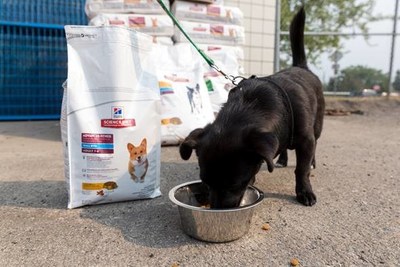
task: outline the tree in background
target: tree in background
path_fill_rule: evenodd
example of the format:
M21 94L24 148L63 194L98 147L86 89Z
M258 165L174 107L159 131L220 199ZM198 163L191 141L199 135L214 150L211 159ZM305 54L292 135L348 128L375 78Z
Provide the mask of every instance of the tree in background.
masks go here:
M364 33L368 33L367 24L370 22L377 19L372 17L372 9L376 0L308 0L306 1L291 0L281 1L281 31L289 31L290 22L294 15L304 1L305 2L306 22L305 31L316 32L340 32L346 29L358 30ZM319 64L318 60L322 53L329 51L333 52L341 47L340 42L340 38L346 37L334 35L324 35L322 36L305 36L305 44L308 61L313 64ZM281 67L284 68L291 65L290 46L288 36L281 36L281 44L280 49L281 53Z
M395 91L399 91L400 93L400 70L397 70L394 80L393 85L392 83L393 88Z
M337 82L337 91L349 91L356 95L361 93L362 89L371 89L377 86L381 87L380 92L387 90L384 87L387 81L387 75L383 73L379 70L373 68L361 66L350 66L340 71ZM331 78L328 85L327 90L330 91L334 91L334 78Z

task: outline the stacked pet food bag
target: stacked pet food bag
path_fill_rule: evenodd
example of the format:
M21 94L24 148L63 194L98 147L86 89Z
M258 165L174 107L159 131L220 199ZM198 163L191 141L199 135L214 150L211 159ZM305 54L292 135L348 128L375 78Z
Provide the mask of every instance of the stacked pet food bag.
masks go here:
M171 38L174 32L173 23L171 19L165 13L156 0L86 0L85 10L89 20L89 25L97 26L106 25L115 25L128 27L149 35L153 36L153 42L168 45L173 45ZM169 6L169 0L163 0L166 6Z
M198 46L209 56L215 61L216 65L226 73L230 75L238 76L243 74L243 70L241 66L243 59L243 50L241 46L244 44L244 33L243 20L243 14L239 8L235 7L224 6L223 0L211 0L191 1L175 0L171 7L173 12L185 30ZM214 69L205 64L206 71L204 75L212 104L213 112L217 113L227 98L228 92L232 87L232 83ZM187 42L187 40L176 26L173 39L177 42Z
M89 24L94 26L109 25L125 26L150 35L156 43L153 50L153 57L156 61L157 67L157 75L161 97L161 141L163 145L177 145L194 129L203 127L215 119L215 115L227 99L228 93L232 86L231 82L207 65L205 61L182 34L156 0L86 0L86 12L90 20ZM199 48L205 51L225 73L236 76L242 74L241 61L243 57L243 51L240 45L244 44L244 29L241 25L243 18L242 12L237 8L223 6L222 0L211 0L207 3L198 1L183 1L179 0L171 1L163 0L164 4L171 9L183 27Z

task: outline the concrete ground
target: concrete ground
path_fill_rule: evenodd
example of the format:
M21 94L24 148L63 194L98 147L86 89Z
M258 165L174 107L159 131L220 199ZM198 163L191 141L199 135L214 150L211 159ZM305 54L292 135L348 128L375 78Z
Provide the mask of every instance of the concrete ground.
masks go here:
M58 121L18 122L0 122L0 266L172 266L176 264L180 266L289 266L292 258L298 258L301 266L400 266L400 260L400 115L399 103L374 107L364 106L365 115L326 116L323 135L318 144L317 157L317 169L312 171L312 183L319 202L313 207L303 207L294 200L294 153L289 154L290 159L288 168L276 169L271 175L264 166L257 177L256 186L265 192L266 198L255 212L249 233L239 240L230 243L216 244L201 242L188 237L181 231L177 208L168 199L168 191L177 184L199 178L195 157L187 163L180 159L177 147L162 147L161 188L163 195L157 199L110 204L67 210L67 194L63 174L63 160ZM267 231L260 229L265 222L272 227Z

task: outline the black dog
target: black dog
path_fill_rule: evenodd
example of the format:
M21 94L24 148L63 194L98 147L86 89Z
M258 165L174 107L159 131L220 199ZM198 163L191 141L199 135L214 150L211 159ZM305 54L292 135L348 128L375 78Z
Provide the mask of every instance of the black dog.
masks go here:
M273 159L281 153L280 162L287 164L286 149L295 149L297 162L295 171L297 200L308 207L316 204L316 197L312 190L309 177L311 166L314 162L314 158L317 140L320 136L322 129L325 104L320 80L307 67L304 45L304 32L305 14L303 7L292 20L290 28L290 38L293 57L293 67L267 77L259 78L253 76L240 82L237 86L230 91L227 102L220 111L214 122L204 128L193 130L180 146L180 154L183 159L188 160L194 148L198 157L201 181L210 188L210 204L212 208L226 208L238 206L248 184L253 183L263 161L266 161L270 173L274 168Z

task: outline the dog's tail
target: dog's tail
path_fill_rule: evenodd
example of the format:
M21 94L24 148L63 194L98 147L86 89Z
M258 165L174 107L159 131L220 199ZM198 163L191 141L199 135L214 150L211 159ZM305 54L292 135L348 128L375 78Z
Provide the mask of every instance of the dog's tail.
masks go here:
M303 68L308 69L305 51L304 44L304 35L305 19L306 15L305 14L304 7L301 7L297 13L292 20L290 26L290 39L293 61L293 66L299 67Z

